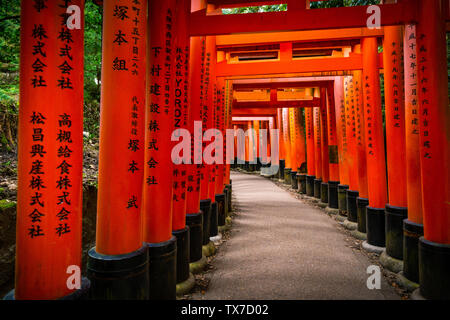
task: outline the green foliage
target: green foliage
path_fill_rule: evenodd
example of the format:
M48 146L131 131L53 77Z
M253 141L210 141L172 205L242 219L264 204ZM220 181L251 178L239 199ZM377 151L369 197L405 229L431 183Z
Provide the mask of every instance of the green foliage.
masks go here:
M85 8L85 58L84 93L84 130L88 132L93 137L98 137L99 133L100 94L101 67L102 39L102 7L94 4L90 1L87 1Z

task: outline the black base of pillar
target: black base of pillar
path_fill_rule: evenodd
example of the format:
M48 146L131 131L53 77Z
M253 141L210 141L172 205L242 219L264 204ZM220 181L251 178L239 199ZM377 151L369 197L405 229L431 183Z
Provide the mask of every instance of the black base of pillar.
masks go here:
M302 194L306 194L306 174L305 174L299 173L301 174L297 174L298 187L298 191Z
M419 242L419 267L420 293L424 298L434 300L450 300L450 245L437 243L427 240L423 237L420 237Z
M227 209L228 207L227 217L232 211L232 188L231 181L230 179L230 184L225 185L225 186L227 189Z
M367 242L371 245L381 247L385 247L385 212L384 208L382 209L378 208L374 208L367 206L366 209L366 220Z
M315 179L314 182L314 197L318 199L321 199L321 188L322 180L320 179Z
M423 224L417 224L404 218L403 223L403 240L404 244L403 251L403 258L404 262L403 269L403 273L406 278L416 283L419 283L419 238L424 235Z
M216 194L215 197L215 201L217 205L217 207L218 219L217 217L218 226L224 226L225 224L225 217L226 219L225 210L225 194Z
M147 246L143 246L138 250L127 254L117 255L104 255L96 252L95 247L89 250L88 254L87 269L87 276L91 283L89 294L89 298L95 300L147 300L149 297L149 257ZM175 269L173 275L175 280Z
M170 240L159 243L147 243L149 256L149 300L176 300L176 267L177 245L177 240L173 235Z
M81 282L81 288L76 290L73 292L67 295L56 300L76 301L77 300L87 300L89 299L90 283L89 279L82 277ZM3 300L7 300L11 301L16 300L15 297L15 289L14 289L9 292L3 297Z
M321 202L324 203L328 203L328 183L324 182L322 182L321 185Z
M292 171L290 172L291 178L290 176L291 182L291 187L296 190L298 189L298 188L297 171Z
M186 225L189 226L190 241L190 258L189 262L198 261L202 256L203 234L203 219L204 219L202 211L198 213L192 214L186 214Z
M338 208L341 214L347 211L347 205L346 196L346 192L349 187L348 185L343 185L339 184L338 187Z
M369 200L366 198L357 197L357 219L358 225L357 230L362 233L366 233L366 208L369 204Z
M338 188L339 182L337 181L329 181L328 184L328 207L331 208L338 209Z
M176 276L176 284L181 283L185 281L189 278L190 273L189 269L190 257L190 231L188 225L184 229L180 230L173 231L172 235L176 237L177 241L177 253Z
M228 192L228 188L225 186L223 190L223 193L225 197L224 204L224 212L226 218L228 215L229 210L228 205L228 199L229 195Z
M290 174L292 169L290 168L285 168L284 171L284 183L290 185L291 183L291 176Z
M203 199L205 200L200 200L200 211L201 211L203 215L203 219L202 240L202 245L206 245L210 242L209 237L210 239L210 226L211 204L211 200L209 199Z
M285 161L284 159L280 159L279 162L279 176L278 174L279 179L284 179L284 173L285 165Z
M313 197L314 195L314 186L315 176L311 175L307 175L306 178L306 195L310 197Z
M353 222L357 222L357 217L358 219L357 212L357 200L356 200L359 195L358 191L351 190L347 190L346 192L347 212L347 217L348 221Z
M218 235L218 207L216 202L213 202L211 205L210 225L210 237L214 237Z
M397 207L387 204L385 209L386 249L386 253L390 256L399 260L403 260L403 220L407 218L407 207Z
M249 171L250 170L250 166L249 161L245 161L244 168L244 170Z

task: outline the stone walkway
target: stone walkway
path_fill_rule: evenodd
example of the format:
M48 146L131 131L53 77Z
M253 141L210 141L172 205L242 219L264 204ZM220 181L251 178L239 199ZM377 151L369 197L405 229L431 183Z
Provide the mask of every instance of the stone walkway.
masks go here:
M366 272L367 268L371 264L369 259L360 252L349 247L345 240L346 235L336 227L336 222L321 210L295 198L269 180L256 175L238 173L232 172L233 193L240 212L234 219L230 239L222 245L213 263L216 269L213 273L209 287L204 296L193 296L194 299L347 299L400 299L394 290L381 275L381 289L368 290L366 283L369 276Z

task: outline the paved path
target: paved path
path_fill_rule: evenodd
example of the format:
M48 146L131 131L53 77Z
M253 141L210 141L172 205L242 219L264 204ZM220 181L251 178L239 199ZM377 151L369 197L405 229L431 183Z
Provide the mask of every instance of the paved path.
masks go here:
M371 263L366 256L346 246L345 234L337 228L336 222L322 211L297 199L267 179L258 176L232 172L233 194L239 207L239 214L234 218L231 239L224 243L213 263L215 267L209 287L203 297L192 297L207 299L400 299L382 276L382 285L380 290L369 290L366 285L367 276L366 269Z

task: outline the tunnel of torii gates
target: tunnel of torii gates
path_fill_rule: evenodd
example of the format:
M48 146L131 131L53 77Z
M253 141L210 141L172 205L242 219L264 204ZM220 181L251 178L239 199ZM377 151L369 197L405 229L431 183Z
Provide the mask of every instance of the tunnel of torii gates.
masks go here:
M231 206L230 164L202 162L202 153L210 151L218 131L198 143L186 142L191 153L172 152L186 132L199 136L214 127L225 136L225 129L256 129L245 138L245 150L237 154L232 141L223 140L226 152L214 156L220 159L233 151L244 168L266 170L271 157L270 146L265 159L256 159L262 129L280 129L277 142L269 131L269 145L279 143L279 152L278 175L309 196L318 198L355 225L369 248L385 248L386 257L403 261L403 277L420 285L420 294L427 299L450 298L450 119L447 84L446 35L449 14L448 1L430 0L380 3L381 28L367 29L367 6L309 10L309 1L193 0L125 0L95 1L103 7L103 34L96 246L88 252L87 277L78 281L82 252L83 66L83 16L79 28L68 28L67 0L21 1L21 28L18 198L15 288L7 299L74 299L87 296L92 299L174 299L178 289L193 279L191 273L201 268L215 238L219 237ZM288 3L286 12L222 15L221 8ZM385 100L385 139L379 73L384 74ZM71 4L84 10L84 0L72 0Z

